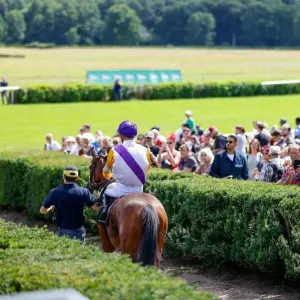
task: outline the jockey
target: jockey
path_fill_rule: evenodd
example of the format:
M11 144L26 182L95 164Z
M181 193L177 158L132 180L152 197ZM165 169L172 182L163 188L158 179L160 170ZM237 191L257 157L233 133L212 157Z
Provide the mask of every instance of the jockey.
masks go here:
M118 127L117 131L120 135L123 144L111 148L108 154L106 164L103 170L103 176L107 179L115 178L115 182L111 183L104 192L105 196L103 200L104 210L114 198L119 198L132 193L139 193L143 192L143 186L146 181L146 175L151 166L151 161L150 154L147 148L134 142L134 138L137 134L137 125L130 121L123 121ZM103 220L103 216L99 218ZM107 212L103 212L102 215L106 213Z

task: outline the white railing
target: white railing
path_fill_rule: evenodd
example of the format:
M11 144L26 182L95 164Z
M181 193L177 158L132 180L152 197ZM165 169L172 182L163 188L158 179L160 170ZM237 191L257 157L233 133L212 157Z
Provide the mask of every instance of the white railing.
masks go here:
M300 82L300 80L282 80L280 81L265 81L260 84L265 85L274 85L289 84L299 84Z
M9 104L14 104L14 91L18 90L21 88L18 86L8 86L6 87L0 87L0 93L5 92L5 91L10 92L10 100Z

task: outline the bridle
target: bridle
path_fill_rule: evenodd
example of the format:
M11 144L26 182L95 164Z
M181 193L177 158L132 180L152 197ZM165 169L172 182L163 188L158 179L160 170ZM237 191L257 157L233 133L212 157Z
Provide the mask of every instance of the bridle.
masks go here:
M105 157L101 155L97 155L96 151L93 148L92 153L92 157L93 157L90 168L90 172L89 181L87 186L90 192L97 190L98 191L104 188L108 181L108 180L103 177L102 172L103 169L105 165ZM97 168L99 168L99 178L95 178Z

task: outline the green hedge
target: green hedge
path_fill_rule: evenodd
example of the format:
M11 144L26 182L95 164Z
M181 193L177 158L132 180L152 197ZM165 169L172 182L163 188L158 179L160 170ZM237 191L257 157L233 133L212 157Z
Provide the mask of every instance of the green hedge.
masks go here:
M169 230L165 249L169 255L194 257L198 258L202 265L213 266L228 262L232 262L244 267L258 269L264 272L274 272L282 274L291 279L300 279L300 209L299 188L294 186L284 186L269 184L227 180L219 180L191 174L175 173L164 171L152 171L148 176L148 180L145 190L154 194L163 204L169 218ZM39 215L38 210L44 198L50 189L60 183L62 171L62 167L71 163L78 165L82 173L81 185L87 177L87 168L89 161L56 153L48 154L34 154L30 157L10 158L16 155L6 154L0 161L0 205L18 209L27 209L33 217ZM88 214L90 227L94 224L93 215Z
M174 83L169 84L163 84L139 87L133 86L124 86L123 91L124 99L148 99L152 100L159 99L174 99L197 98L253 96L264 95L277 95L300 94L300 84L292 84L267 86L263 86L259 83L236 83L220 84L214 83L210 84ZM15 96L15 103L25 104L26 103L48 103L67 102L90 101L108 101L112 99L112 87L104 85L93 85L73 84L75 85L55 86L49 86L43 85L30 87L16 91Z
M23 227L0 220L0 294L8 294L25 291L44 290L72 287L91 299L195 299L204 300L213 299L209 294L199 292L178 279L171 278L164 274L157 272L155 268L144 268L136 264L132 264L128 257L114 254L105 254L94 246L82 246L76 241L58 237L44 229Z

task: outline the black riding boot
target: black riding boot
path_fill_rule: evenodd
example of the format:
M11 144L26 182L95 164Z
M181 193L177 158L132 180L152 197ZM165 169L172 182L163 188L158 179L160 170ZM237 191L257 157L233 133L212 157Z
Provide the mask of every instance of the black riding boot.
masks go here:
M105 195L103 195L102 202L102 206L100 211L98 215L98 222L101 224L106 225L107 217L108 210L111 204L115 199L115 198Z

